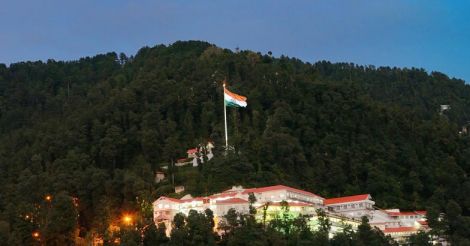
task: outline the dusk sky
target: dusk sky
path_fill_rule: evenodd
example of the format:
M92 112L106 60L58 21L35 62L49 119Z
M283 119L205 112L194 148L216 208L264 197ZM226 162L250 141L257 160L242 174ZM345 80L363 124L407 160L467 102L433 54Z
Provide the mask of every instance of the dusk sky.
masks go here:
M214 1L204 0L193 1L99 0L62 1L56 0L3 0L0 9L0 63L8 63L30 60L70 60L112 51L134 55L139 48L159 44L169 44L178 40L204 40L221 47L233 49L237 48L265 52L272 51L274 56L286 55L310 62L325 60L336 62L352 62L364 65L411 67L421 67L429 71L440 71L454 77L470 81L470 1L404 0L382 1L357 1L321 0L295 1L259 0Z

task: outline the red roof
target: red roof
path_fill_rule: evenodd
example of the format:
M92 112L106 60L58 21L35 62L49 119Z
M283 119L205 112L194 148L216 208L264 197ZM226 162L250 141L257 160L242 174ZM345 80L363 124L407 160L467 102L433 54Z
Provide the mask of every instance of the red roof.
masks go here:
M242 194L257 193L267 192L271 191L282 190L287 190L292 192L296 192L305 195L310 196L314 196L319 198L323 198L313 193L306 191L290 187L282 185L274 185L276 186L271 186L256 188L245 189L242 193Z
M400 216L417 215L425 215L426 213L426 211L412 211L396 212L391 212L387 211L387 213L391 216Z
M420 211L415 211L415 213L422 215L426 215L427 213L427 211L423 210L418 210Z
M184 202L178 199L168 197L162 196L157 200L167 200L178 203L181 203Z
M382 231L385 233L390 233L407 232L412 232L417 230L416 228L412 227L399 227L395 228L386 228Z
M423 226L427 226L428 224L428 222L426 221L419 221L417 222Z
M197 148L192 148L194 149L188 149L187 152L189 154L193 154L197 152Z
M203 200L208 198L202 197L193 197L195 198L191 198L182 200L179 200L184 203L188 202L197 201L205 201Z
M328 199L324 200L324 205L338 204L343 203L355 202L360 201L367 200L370 198L370 194L360 194L362 195L357 195L342 197Z
M234 196L238 193L236 192L229 192L225 191L225 192L217 194L211 195L208 197L212 199L221 198Z
M228 198L230 199L222 200L218 200L217 199L216 204L229 204L244 203L248 203L248 201L240 198Z

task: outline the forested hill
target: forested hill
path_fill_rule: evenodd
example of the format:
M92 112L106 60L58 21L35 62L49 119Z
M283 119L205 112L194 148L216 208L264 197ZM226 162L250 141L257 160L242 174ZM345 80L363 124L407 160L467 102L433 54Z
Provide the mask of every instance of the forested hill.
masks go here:
M55 216L60 224L47 226L51 233L67 234L77 227L84 231L101 231L123 210L137 210L142 204L142 200L150 202L159 195L171 193L171 184L154 184L153 172L170 161L185 156L186 149L211 139L219 150L214 159L194 170L176 173L176 185L185 184L189 193L202 195L228 188L232 185L258 186L280 183L310 190L326 197L370 192L378 206L386 208L429 209L431 218L439 212L452 212L442 230L456 238L468 236L470 208L470 137L458 133L470 119L470 88L464 81L450 78L439 72L428 73L421 69L363 66L346 63L317 62L313 64L282 56L278 58L250 51L233 52L204 42L190 41L142 48L134 57L110 53L68 62L57 61L16 63L9 66L0 65L0 229L8 232L9 241L22 243L22 235L36 225L27 224L17 217L36 210L37 216L44 216L36 205L41 204L45 194L53 194L56 198L48 216ZM221 83L225 78L231 90L248 97L248 107L244 109L228 109L230 143L236 150L225 157L220 153L223 142L223 97ZM78 210L66 209L70 197L79 198ZM66 218L63 213L79 212L78 223ZM452 107L441 115L438 110L442 103Z

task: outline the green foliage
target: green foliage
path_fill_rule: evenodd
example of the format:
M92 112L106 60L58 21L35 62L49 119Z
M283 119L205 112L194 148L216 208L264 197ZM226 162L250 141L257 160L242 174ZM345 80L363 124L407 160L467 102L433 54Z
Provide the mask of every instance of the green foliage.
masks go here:
M362 222L358 227L358 229L354 239L355 239L356 243L361 246L364 245L395 245L395 244L391 238L387 237L379 230L375 228L371 228L371 227L368 222L368 218L364 216L363 218L362 216Z
M430 246L434 244L431 242L431 238L429 234L424 232L420 232L416 234L411 236L410 237L408 240L408 244L414 246Z
M72 61L23 62L0 67L0 220L9 223L8 238L13 244L30 244L32 230L45 227L46 210L38 209L46 194L65 194L78 199L78 218L75 227L85 234L96 232L102 235L123 211L142 211L142 199L148 204L159 195L170 195L175 185L185 185L187 191L194 195L205 195L226 189L233 185L257 186L281 183L313 191L326 197L370 192L380 208L397 207L408 209L422 209L432 206L436 228L433 233L449 236L449 240L457 244L468 238L470 209L470 141L469 135L458 133L470 119L470 87L462 81L437 72L427 73L423 69L363 66L346 63L319 62L312 64L283 56L277 58L248 51L235 53L204 42L189 41L143 48L134 56L127 57L123 54L109 53ZM155 170L184 156L187 148L194 147L210 139L215 143L215 158L196 169L169 167L167 174L175 177L157 185L153 182ZM224 135L221 80L227 78L229 88L248 97L248 108L228 110L230 143L235 151L223 154ZM252 224L250 235L261 240L271 239ZM26 213L40 219L29 222L17 219ZM451 104L451 110L439 114L440 104ZM66 206L60 206L64 213L72 214ZM72 230L71 223L66 222L64 230ZM437 220L441 213L446 213L441 221Z
M10 230L9 225L8 223L4 221L0 221L0 245L7 245L7 244L9 240L9 232Z
M350 245L376 245L393 246L398 245L389 238L385 237L378 229L372 229L365 217L357 232L353 231L350 226L345 226L343 232L335 233L331 239L329 236L329 228L331 225L327 220L325 214L317 210L318 216L323 217L320 221L320 227L316 230L312 230L309 226L309 218L301 215L297 217L293 217L289 215L289 206L285 202L279 216L270 221L266 229L262 223L253 220L251 215L245 214L240 214L231 208L220 222L219 226L224 232L220 240L211 233L203 233L202 228L211 227L213 222L206 216L204 219L204 214L191 210L187 218L181 214L177 214L174 218L174 227L171 234L170 240L170 244L175 245L200 245L202 241L207 245L212 245L216 243L219 245L322 245L328 246L333 245L343 246ZM423 234L418 234L417 236L410 239L410 242L417 243L412 245L421 245ZM198 237L191 236L191 232L195 226L197 227ZM192 223L190 217L195 216L199 218ZM206 210L206 214L211 213Z
M160 245L165 245L169 242L169 238L166 236L165 231L166 229L164 224L163 223L157 226L153 223L152 223L145 229L143 237L143 245L145 246Z
M208 209L203 214L191 209L187 217L182 214L177 214L174 219L174 226L171 232L171 238L170 245L215 245L217 237L216 233L213 231L214 223L213 216L213 212Z
M141 241L140 235L138 231L132 228L125 228L120 231L120 245L125 246L136 246L140 245L140 241Z
M44 228L41 229L41 232L45 235L44 239L47 245L65 245L72 244L74 239L73 235L77 227L77 223L78 215L77 211L73 203L72 197L67 194L63 192L54 197L53 196L51 204L46 204L46 215L44 224Z

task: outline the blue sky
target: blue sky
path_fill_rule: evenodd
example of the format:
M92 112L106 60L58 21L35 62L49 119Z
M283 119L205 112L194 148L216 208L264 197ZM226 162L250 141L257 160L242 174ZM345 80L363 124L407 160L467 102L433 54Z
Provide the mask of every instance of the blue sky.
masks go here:
M326 60L338 62L406 67L421 67L429 71L441 71L451 76L470 81L470 1L407 0L371 1L308 0L303 1L255 0L212 1L208 0L187 1L179 0L158 1L142 0L82 0L78 1L56 0L3 0L0 9L0 63L9 63L28 60L72 60L110 51L123 52L132 56L140 47L161 44L169 44L178 40L204 40L222 47L233 49L237 47L263 52L272 51L275 56L286 55L311 62Z

